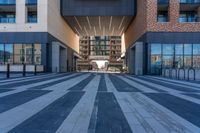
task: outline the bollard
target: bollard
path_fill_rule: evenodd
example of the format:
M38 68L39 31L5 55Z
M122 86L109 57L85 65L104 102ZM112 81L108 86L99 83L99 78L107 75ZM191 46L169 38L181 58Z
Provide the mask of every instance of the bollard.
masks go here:
M37 75L37 65L35 65L34 70L34 75Z
M9 77L10 79L10 64L7 64L7 75L6 73L8 79Z
M26 64L23 64L23 77L27 76L26 75Z

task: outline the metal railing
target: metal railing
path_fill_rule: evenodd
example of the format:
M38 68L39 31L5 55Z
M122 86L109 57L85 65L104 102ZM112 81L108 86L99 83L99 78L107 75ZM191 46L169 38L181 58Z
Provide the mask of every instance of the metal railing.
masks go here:
M162 74L160 74L164 77L166 77L181 80L179 79L186 80L196 80L196 69L192 68L187 68L189 69L183 68L176 68L178 69L174 68L163 68L162 70Z

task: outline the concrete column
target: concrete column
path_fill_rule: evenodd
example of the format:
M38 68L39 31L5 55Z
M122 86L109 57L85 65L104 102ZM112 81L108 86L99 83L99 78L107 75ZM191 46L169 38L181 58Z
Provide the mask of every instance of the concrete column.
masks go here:
M60 72L60 47L59 42L52 42L52 72Z
M61 48L60 51L60 72L67 72L67 48Z
M143 54L144 47L143 42L137 42L135 45L135 75L143 75L143 67L144 63L143 65L144 61L144 57L143 59L144 55L144 52Z
M26 13L25 0L16 0L16 23L19 24L24 24L26 21Z
M198 22L200 22L200 8L199 6L197 10L198 18Z
M135 52L134 48L129 48L129 49L128 53L129 51L128 56L128 69L130 74L135 74L135 64L134 66L135 62Z

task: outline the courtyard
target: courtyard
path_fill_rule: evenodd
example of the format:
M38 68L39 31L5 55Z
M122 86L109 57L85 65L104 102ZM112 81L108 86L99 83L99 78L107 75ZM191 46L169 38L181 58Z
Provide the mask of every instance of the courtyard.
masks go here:
M153 76L136 76L124 74L94 73L51 73L35 76L6 79L0 79L0 133L78 133L200 133L200 83L191 81L176 80Z

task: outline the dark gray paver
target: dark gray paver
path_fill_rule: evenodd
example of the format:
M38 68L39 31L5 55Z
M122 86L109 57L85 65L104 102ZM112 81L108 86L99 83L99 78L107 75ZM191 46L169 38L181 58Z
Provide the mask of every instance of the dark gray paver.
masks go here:
M109 74L109 77L116 89L120 92L143 92L141 90L137 89L137 88L130 85L126 82L117 77L113 75Z
M56 131L69 114L84 94L84 92L70 92L66 94L65 95L54 102L41 111L19 125L10 131L9 133L55 133Z
M98 92L96 98L94 107L92 115L90 122L89 128L89 132L102 133L132 133L132 132L126 119L113 93L103 92Z
M7 84L5 85L0 85L0 88L12 88L17 86L17 87L31 84L41 82L48 81L49 80L58 78L70 75L71 74L73 73L67 73L65 74L56 75L52 76L52 75L48 77L42 77L38 79L34 79L27 81L23 81L23 80L20 82Z
M194 94L187 93L183 94L197 99L200 99L200 94Z
M186 84L179 83L180 82L174 82L177 81L183 81L181 80L173 79L175 81L170 80L166 80L169 78L161 79L164 77L159 78L158 75L156 79L156 77L152 77L152 75L150 78L160 81L172 83L179 85L177 84L182 85L189 87L193 87L197 88L197 86L190 85ZM198 83L199 85L199 82L197 81L194 82L190 81L186 80L188 81L184 80L183 80L185 83L189 82L187 83ZM148 76L148 78L149 78L149 77ZM157 79L158 78L160 79ZM199 88L200 90L200 87Z
M14 89L0 89L0 93L9 92L7 91L12 91Z
M104 74L101 74L101 77L100 82L98 87L98 91L107 91L107 88L105 80Z
M169 94L159 93L144 93L144 95L145 95L153 100L167 108L188 121L199 127L200 127L200 105L180 98Z
M153 90L160 92L166 92L166 91L159 89L150 85L146 84L141 81L141 82L128 77L124 77L126 78L137 83L142 85Z
M15 107L25 103L29 101L39 97L52 91L43 90L37 91L31 90L27 90L25 91L13 94L6 96L0 98L0 113L4 112Z
M79 90L83 90L87 85L95 76L92 74L91 75L77 84L69 89L70 90L76 91Z
M150 82L160 85L170 88L180 91L187 92L200 92L200 90L196 90L189 87L185 87L179 86L172 84L162 82L158 80L153 79L151 78L152 79L148 78L138 77L137 78Z

